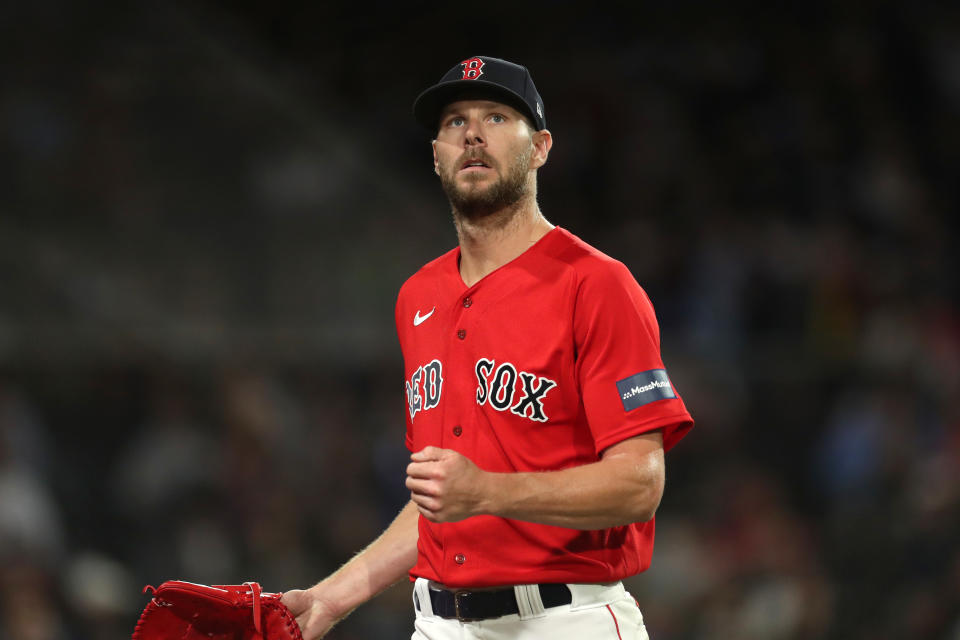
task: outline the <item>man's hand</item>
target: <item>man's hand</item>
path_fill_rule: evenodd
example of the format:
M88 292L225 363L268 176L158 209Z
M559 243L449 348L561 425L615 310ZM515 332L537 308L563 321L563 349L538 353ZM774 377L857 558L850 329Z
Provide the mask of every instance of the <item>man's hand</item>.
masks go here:
M283 594L281 601L291 612L300 627L304 640L316 640L325 636L341 617L335 614L331 605L318 596L314 588L307 590L290 590Z
M408 465L406 485L411 492L412 499L421 514L432 522L454 522L482 513L480 506L487 497L483 488L485 473L466 457L452 450L431 447L427 447L411 455L412 462Z

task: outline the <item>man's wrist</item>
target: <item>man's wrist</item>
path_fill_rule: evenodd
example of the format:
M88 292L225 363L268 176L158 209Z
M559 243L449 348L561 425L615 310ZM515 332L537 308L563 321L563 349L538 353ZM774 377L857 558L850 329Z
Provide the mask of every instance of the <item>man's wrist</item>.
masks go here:
M341 620L348 615L353 608L338 598L332 597L333 587L327 580L325 580L317 584L307 590L310 598L316 605L320 607L335 621Z
M478 483L480 499L478 503L477 515L498 515L501 508L501 496L503 492L502 486L504 478L507 474L483 471L481 471L481 482Z

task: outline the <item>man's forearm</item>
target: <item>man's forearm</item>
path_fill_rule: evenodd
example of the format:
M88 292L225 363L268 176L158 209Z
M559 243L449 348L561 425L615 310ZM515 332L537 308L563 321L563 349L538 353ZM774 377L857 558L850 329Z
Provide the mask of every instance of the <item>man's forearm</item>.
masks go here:
M481 507L482 511L498 516L531 522L584 530L597 530L651 519L660 501L663 486L656 469L646 469L629 459L603 461L560 471L536 473L489 473L485 480L489 502Z
M420 513L432 522L449 522L483 514L583 530L593 530L650 520L658 507L664 488L664 458L662 432L655 431L627 439L606 449L600 461L563 470L532 473L500 473L483 471L466 457L452 450L427 447L411 456L406 484Z
M416 562L417 555L418 523L419 515L415 505L410 501L383 533L372 543L333 574L310 589L321 593L324 600L334 608L338 618L344 617L354 609L406 576Z

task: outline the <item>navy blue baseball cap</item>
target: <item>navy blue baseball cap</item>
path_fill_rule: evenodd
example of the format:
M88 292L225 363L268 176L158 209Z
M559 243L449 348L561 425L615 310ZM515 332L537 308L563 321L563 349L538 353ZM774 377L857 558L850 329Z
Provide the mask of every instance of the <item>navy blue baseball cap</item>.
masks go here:
M545 112L541 98L526 67L501 59L485 56L474 56L457 64L446 73L437 84L423 91L414 102L413 111L415 119L422 125L433 132L437 131L441 111L450 102L467 99L487 99L510 105L528 117L536 130L546 129Z

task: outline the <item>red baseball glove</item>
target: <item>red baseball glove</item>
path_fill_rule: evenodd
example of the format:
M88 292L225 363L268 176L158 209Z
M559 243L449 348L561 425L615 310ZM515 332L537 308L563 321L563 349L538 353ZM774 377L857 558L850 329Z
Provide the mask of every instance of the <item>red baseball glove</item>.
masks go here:
M300 628L288 609L280 601L282 593L263 593L257 582L247 582L242 585L204 585L181 581L166 581L157 588L147 585L143 592L152 591L153 597L141 615L132 636L134 640L302 640Z

